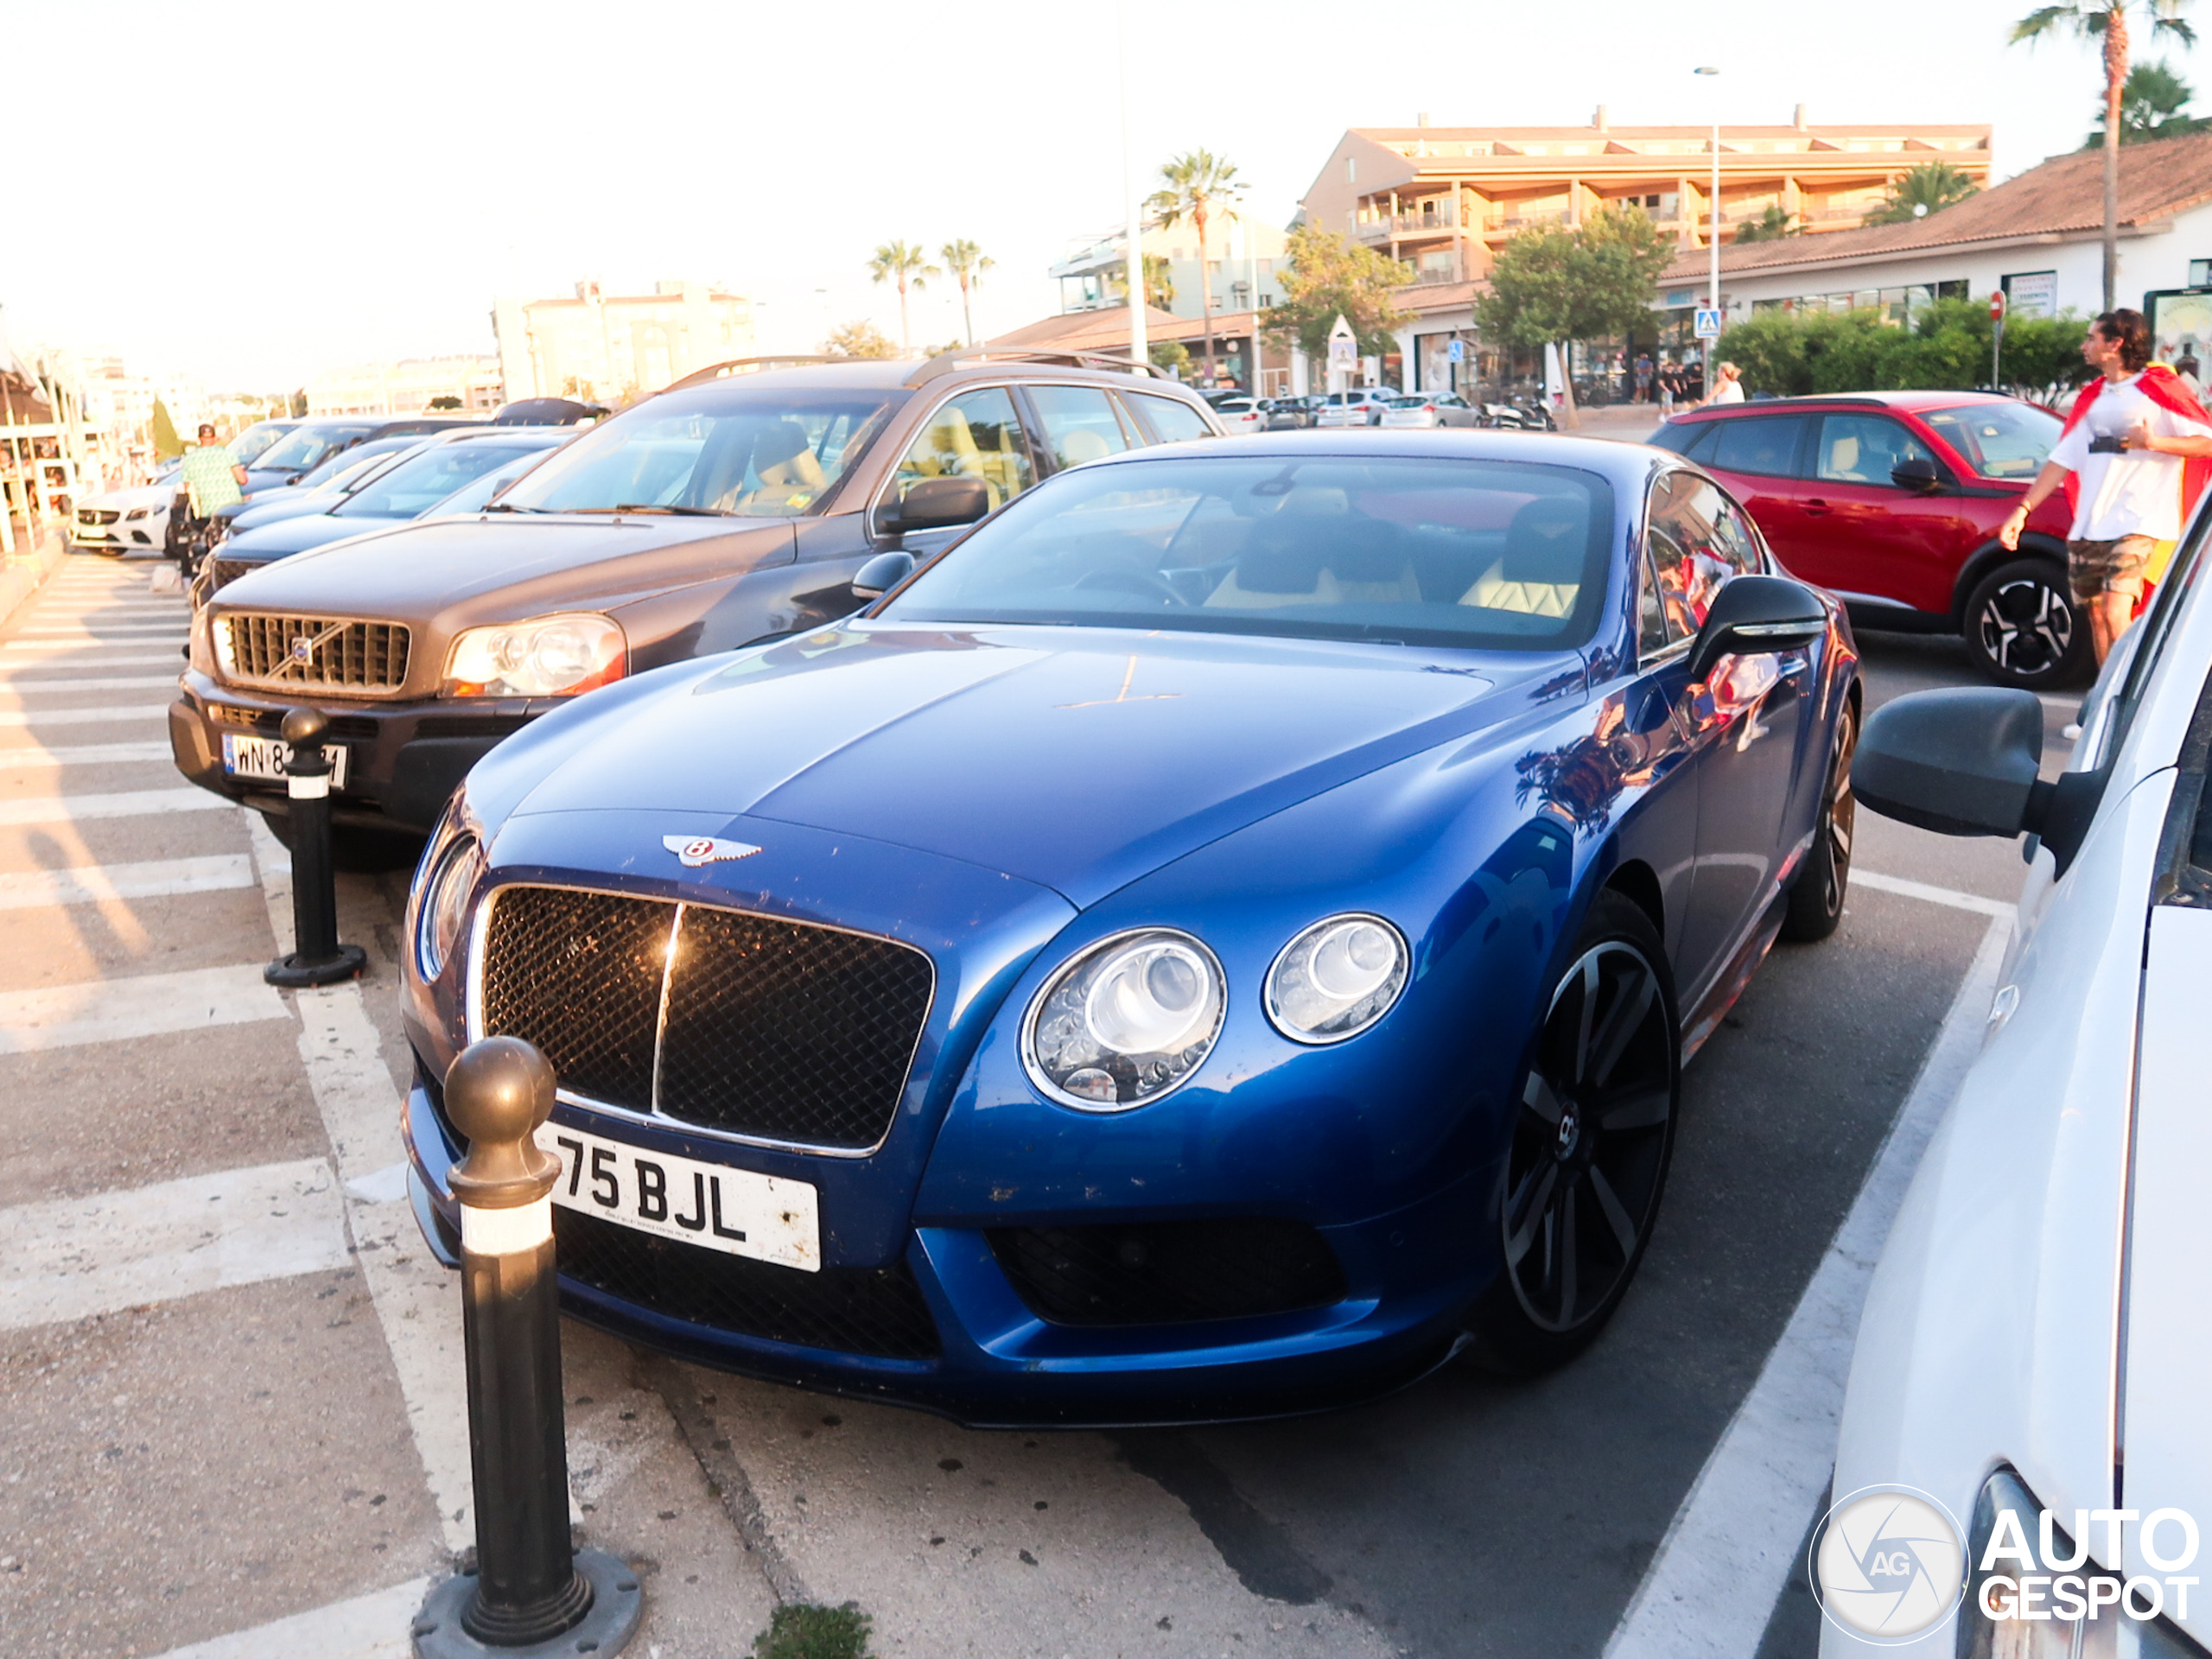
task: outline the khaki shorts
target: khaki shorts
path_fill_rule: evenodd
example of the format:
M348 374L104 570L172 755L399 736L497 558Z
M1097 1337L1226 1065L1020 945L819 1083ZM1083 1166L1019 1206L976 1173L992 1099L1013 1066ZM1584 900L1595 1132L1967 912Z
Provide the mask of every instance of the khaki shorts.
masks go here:
M2108 594L2139 598L2144 591L2145 567L2158 545L2154 539L2145 536L2130 536L2107 541L2074 540L2068 543L2069 584L2073 598L2084 602Z

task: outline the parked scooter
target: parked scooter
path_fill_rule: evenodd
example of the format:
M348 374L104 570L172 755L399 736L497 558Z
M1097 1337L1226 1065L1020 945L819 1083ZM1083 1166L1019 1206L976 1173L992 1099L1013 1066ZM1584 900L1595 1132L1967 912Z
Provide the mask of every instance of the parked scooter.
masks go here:
M1556 423L1549 410L1540 402L1529 402L1518 404L1488 403L1479 405L1479 424L1491 429L1541 431L1556 430Z

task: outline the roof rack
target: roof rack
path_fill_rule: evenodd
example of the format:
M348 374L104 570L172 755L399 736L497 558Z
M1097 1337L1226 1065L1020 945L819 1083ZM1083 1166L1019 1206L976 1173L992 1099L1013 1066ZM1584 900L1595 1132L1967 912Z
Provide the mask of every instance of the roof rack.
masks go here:
M680 390L727 378L780 367L856 360L848 358L823 355L786 355L747 358L721 362L692 372L661 389L664 391Z
M1104 352L1000 349L969 347L938 354L918 365L902 383L908 388L917 388L963 366L1001 361L1054 364L1069 367L1103 369L1164 378L1157 366L1126 355Z

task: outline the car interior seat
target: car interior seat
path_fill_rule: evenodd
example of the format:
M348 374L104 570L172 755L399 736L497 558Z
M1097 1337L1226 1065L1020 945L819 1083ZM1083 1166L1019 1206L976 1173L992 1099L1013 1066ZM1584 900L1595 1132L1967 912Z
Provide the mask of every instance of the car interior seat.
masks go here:
M1069 467L1106 458L1115 452L1100 432L1086 428L1075 428L1065 432L1056 443L1058 457L1062 466Z
M978 444L967 415L955 404L949 404L937 410L929 425L911 447L899 470L902 483L931 477L975 476L985 479L992 509L1019 490L1011 488L1010 455L986 453ZM1001 446L1009 435L1001 428Z
M759 486L746 497L748 505L803 507L818 496L827 485L827 477L811 448L803 425L786 417L761 433L753 447L752 468Z
M1421 596L1402 527L1353 511L1343 489L1302 486L1292 489L1270 517L1255 523L1247 533L1235 568L1204 601L1208 607L1244 608L1420 602Z
M1572 613L1580 593L1587 543L1587 507L1567 498L1540 498L1520 507L1510 526L1504 552L1459 600L1461 605L1563 619Z

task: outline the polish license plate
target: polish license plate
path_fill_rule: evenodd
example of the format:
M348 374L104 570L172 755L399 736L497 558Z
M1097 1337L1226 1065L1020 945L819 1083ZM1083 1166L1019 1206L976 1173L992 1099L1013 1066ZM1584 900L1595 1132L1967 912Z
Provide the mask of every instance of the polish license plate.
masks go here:
M561 1159L563 1171L552 1196L556 1205L670 1240L812 1272L820 1268L817 1192L809 1183L640 1148L550 1121L537 1130L537 1145Z
M227 733L222 734L223 765L226 774L238 779L278 783L289 781L285 766L289 748L281 739ZM350 750L343 744L325 744L321 754L331 767L330 785L334 791L346 788Z

